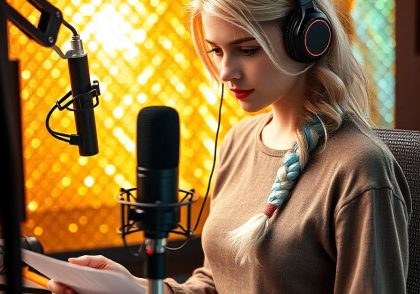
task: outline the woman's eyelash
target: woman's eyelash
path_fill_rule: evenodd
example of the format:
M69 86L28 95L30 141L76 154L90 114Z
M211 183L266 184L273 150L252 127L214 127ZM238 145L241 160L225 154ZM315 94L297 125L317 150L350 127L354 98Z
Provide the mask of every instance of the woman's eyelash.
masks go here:
M261 48L259 47L242 47L238 48L238 50L242 55L249 56L256 54ZM205 52L209 54L213 53L217 55L222 53L221 49L217 47L213 47Z
M248 48L241 48L240 50L244 55L249 56L255 54L259 51L260 47L252 47Z
M212 48L206 51L206 53L210 53L208 54L213 53L217 53L222 49L215 47L213 48Z

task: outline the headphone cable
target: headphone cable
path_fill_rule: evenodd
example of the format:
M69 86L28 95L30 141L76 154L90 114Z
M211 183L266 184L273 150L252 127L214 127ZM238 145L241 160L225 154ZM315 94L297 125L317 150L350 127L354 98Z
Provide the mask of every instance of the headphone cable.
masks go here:
M221 112L223 103L224 93L224 84L222 83L221 95L219 107L218 112L218 124L217 126L215 140L213 158L213 162L209 178L206 192L199 214L197 218L197 221L193 229L191 234L194 234L199 224L206 202L208 198L209 193L212 179L215 168L217 151L217 146L219 133L221 122Z

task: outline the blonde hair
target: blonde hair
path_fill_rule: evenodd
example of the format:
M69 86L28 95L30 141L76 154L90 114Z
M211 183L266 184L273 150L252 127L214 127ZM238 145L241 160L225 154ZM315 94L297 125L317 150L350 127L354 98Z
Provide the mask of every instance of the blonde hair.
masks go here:
M331 23L333 36L330 49L326 55L313 64L306 67L309 82L307 96L304 106L305 110L301 121L308 121L318 118L322 126L326 141L327 135L338 128L342 124L343 113L351 113L368 126L370 126L368 115L369 106L368 99L367 80L353 53L349 39L341 22L338 13L331 0L314 0L315 5L328 16ZM199 56L213 77L218 81L218 71L210 56L206 52L205 38L202 24L201 13L205 12L221 18L246 31L256 39L276 67L280 70L291 75L295 75L303 73L292 73L283 67L275 52L275 49L259 24L268 23L278 24L297 8L296 0L193 0L189 6L191 13L190 24L194 45ZM255 216L246 223L229 234L233 243L237 248L237 259L241 264L255 256L255 247L263 241L268 224L267 212ZM299 168L303 169L309 157L308 138L302 129L296 129L296 149L301 164Z

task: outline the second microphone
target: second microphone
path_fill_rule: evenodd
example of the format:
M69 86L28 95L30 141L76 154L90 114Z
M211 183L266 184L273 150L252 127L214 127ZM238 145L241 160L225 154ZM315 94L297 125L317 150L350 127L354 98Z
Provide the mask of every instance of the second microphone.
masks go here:
M153 106L144 108L139 112L137 120L137 202L142 203L159 204L163 205L160 208L152 207L144 209L143 221L137 223L137 226L144 231L146 238L155 239L167 238L169 232L178 226L179 218L179 207L175 206L178 202L178 175L180 135L179 122L179 117L177 111L172 108L164 106Z

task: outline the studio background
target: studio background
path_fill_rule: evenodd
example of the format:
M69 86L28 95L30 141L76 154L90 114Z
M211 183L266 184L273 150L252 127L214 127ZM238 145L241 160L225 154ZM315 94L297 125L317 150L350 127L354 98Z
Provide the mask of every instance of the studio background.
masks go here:
M179 111L181 126L180 187L187 189L194 188L199 196L205 194L212 164L220 90L209 81L209 76L196 56L189 32L185 0L117 1L84 0L62 1L49 1L63 12L64 19L75 27L81 36L88 55L91 79L99 81L101 90L100 103L95 112L100 154L92 157L80 157L77 148L57 140L50 136L45 127L46 115L55 102L71 89L67 61L60 58L52 49L41 47L9 23L9 44L10 56L20 60L20 81L21 89L23 152L24 159L27 220L22 223L22 234L36 236L49 254L76 252L101 248L119 248L123 246L121 238L117 233L121 217L116 195L121 187L127 188L134 187L136 182L136 122L139 109L153 105L168 105ZM393 0L342 0L335 2L340 6L358 58L366 70L370 83L372 117L377 127L394 127L395 83L395 40L394 31L395 5ZM223 107L220 140L236 122L247 115L239 107L235 99L227 93ZM73 112L60 112L52 117L51 124L54 130L66 133L75 133ZM32 6L24 0L7 1L35 24L39 17ZM68 50L71 33L62 26L57 43L64 53ZM133 245L142 243L141 233L129 237L129 244ZM197 216L202 198L193 206L193 221Z

